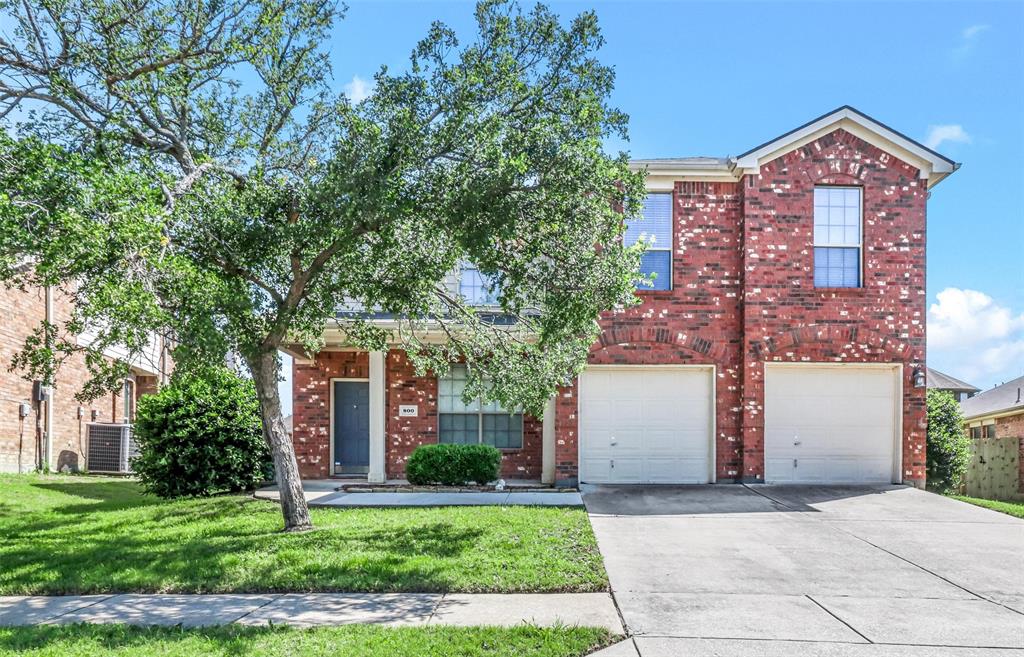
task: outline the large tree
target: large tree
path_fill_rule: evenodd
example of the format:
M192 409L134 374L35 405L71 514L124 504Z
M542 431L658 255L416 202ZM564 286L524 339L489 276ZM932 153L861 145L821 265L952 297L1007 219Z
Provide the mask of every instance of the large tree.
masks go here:
M602 142L610 135L626 136L626 117L608 104L614 72L595 58L603 41L593 12L564 23L541 4L527 11L510 2L482 2L476 7L477 34L466 44L439 22L415 48L405 71L379 70L372 95L356 103L331 89L327 38L341 11L323 0L47 0L7 2L0 5L16 29L0 38L0 114L19 120L18 130L64 146L57 156L37 142L8 142L9 150L45 151L74 171L91 170L41 191L33 183L48 170L12 161L5 235L7 259L32 254L38 267L5 270L23 283L40 274L77 297L76 326L101 327L101 340L88 348L65 343L66 350L87 349L103 381L117 379L95 349L105 343L141 348L144 330L159 330L175 340L177 367L219 358L229 349L243 356L256 383L265 433L274 461L287 530L311 527L299 482L296 460L281 417L279 347L298 344L312 354L321 346L325 322L339 321L350 343L372 350L399 343L421 371L444 372L454 360L466 360L470 375L468 395L480 394L539 413L545 401L584 365L601 312L632 302L639 253L621 244L623 218L637 215L643 180L628 169L626 157L607 155ZM503 321L478 311L445 285L446 275L469 260L494 284ZM356 315L330 321L342 301L398 317L399 329L388 333ZM85 187L108 176L124 183L123 196L139 200L118 212L107 182L96 195L64 188ZM64 333L52 327L35 345L51 343ZM94 246L104 257L70 258ZM41 222L38 206L54 205Z

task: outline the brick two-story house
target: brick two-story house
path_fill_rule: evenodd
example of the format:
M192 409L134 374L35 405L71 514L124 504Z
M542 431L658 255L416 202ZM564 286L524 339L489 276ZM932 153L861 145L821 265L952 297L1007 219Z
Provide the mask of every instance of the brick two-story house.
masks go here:
M405 461L416 446L438 442L485 442L503 449L503 476L566 483L822 482L827 483L902 482L922 487L925 480L925 262L926 204L931 188L958 168L954 162L852 108L845 106L736 157L639 160L633 164L648 173L644 220L626 230L627 241L653 236L641 269L656 275L650 289L640 289L641 305L605 314L585 372L550 401L542 419L509 413L494 405L462 404L460 368L447 377L417 376L402 351L366 352L347 348L337 327L328 325L325 348L314 357L294 360L293 436L302 475L311 478L365 472L371 481L403 477ZM471 300L481 292L479 273L467 269L456 284Z

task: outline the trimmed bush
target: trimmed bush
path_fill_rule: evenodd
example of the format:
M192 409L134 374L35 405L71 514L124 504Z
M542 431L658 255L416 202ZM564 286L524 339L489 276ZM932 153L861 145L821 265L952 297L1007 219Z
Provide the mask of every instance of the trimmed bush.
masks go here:
M139 401L135 429L140 455L131 462L133 468L148 491L165 498L208 496L215 493L250 490L273 477L272 463L263 434L258 402L252 381L240 377L226 368L218 368L203 374L175 376L170 383L155 394L142 397Z
M950 393L933 389L927 391L927 413L928 417L927 440L927 484L929 488L941 493L951 492L958 489L970 460L970 439L964 431L962 414L959 404Z
M417 447L411 455L406 465L406 478L413 485L427 485L438 484L456 486L473 482L484 485L497 479L500 473L501 455L500 451L492 446L479 444L436 444Z

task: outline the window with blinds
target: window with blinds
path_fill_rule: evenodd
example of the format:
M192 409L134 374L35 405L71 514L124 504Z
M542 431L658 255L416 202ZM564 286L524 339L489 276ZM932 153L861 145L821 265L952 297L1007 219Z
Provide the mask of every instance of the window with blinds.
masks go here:
M653 281L646 281L637 285L639 290L672 290L672 250L673 246L672 223L672 193L648 193L644 202L641 219L627 226L624 236L624 242L628 247L642 240L646 245L646 249L642 256L640 270L643 275L653 275Z

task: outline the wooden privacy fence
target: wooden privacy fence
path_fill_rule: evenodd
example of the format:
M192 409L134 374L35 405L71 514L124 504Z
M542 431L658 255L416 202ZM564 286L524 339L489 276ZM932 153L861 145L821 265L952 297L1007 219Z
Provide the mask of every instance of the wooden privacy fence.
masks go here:
M1007 437L973 439L971 443L971 457L962 487L965 495L975 497L1007 500L1024 498L1021 488L1021 469L1020 465L1021 445L1024 438Z

